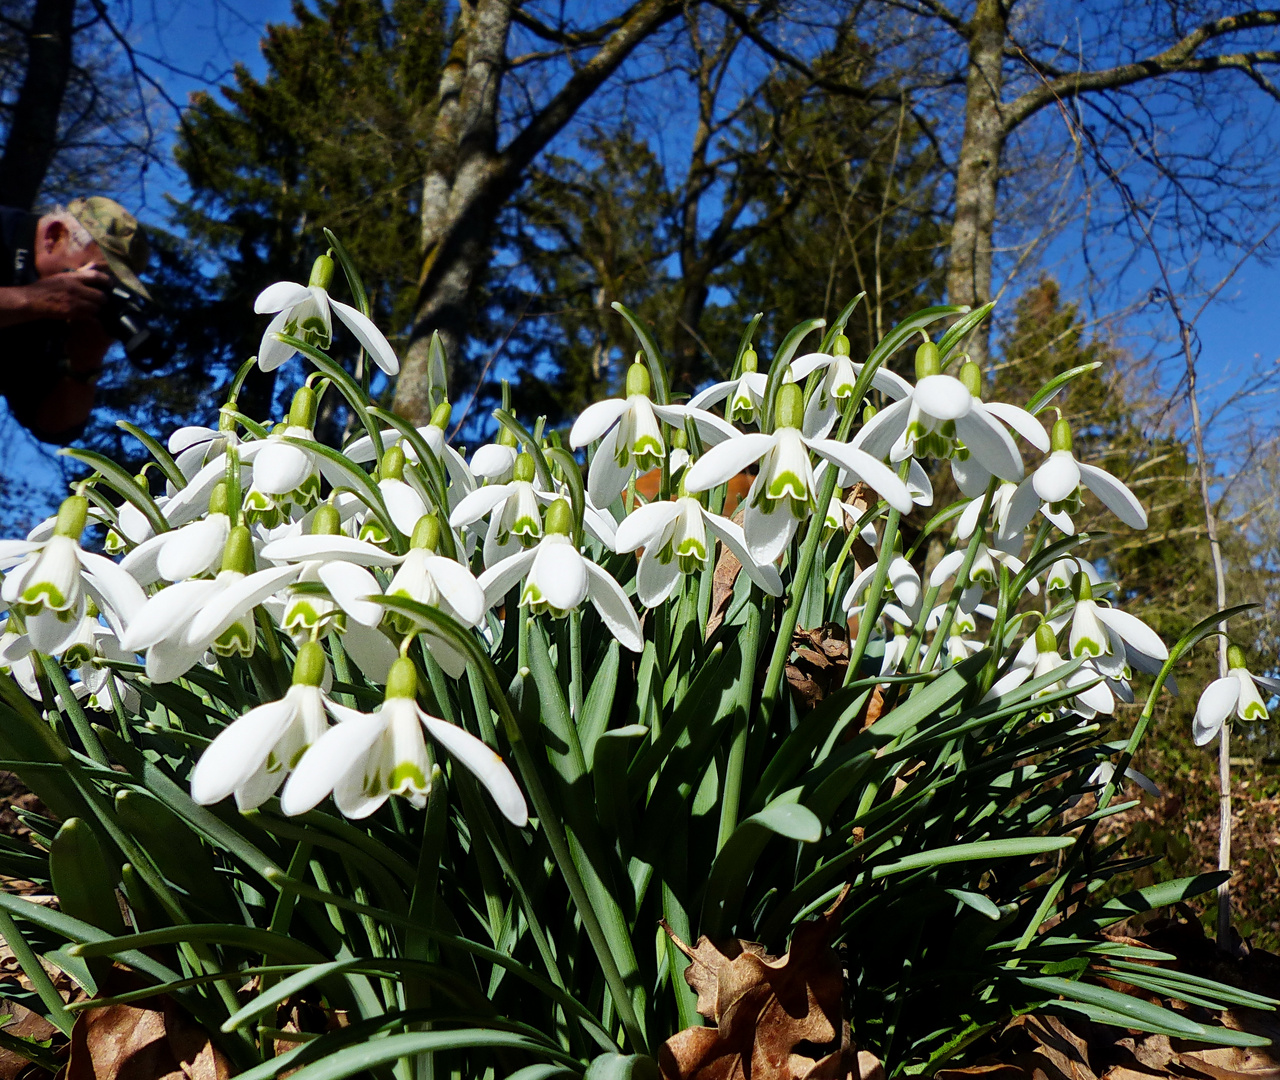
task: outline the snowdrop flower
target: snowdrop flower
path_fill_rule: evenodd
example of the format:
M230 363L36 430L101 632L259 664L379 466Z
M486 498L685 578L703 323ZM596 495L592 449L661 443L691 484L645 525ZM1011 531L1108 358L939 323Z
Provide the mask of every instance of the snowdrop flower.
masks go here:
M606 571L581 554L570 538L573 522L572 510L564 499L558 498L549 507L544 518L544 537L535 547L516 554L485 570L479 579L488 607L494 606L523 578L525 583L518 604L537 614L546 612L556 617L563 617L589 599L612 634L625 647L635 652L642 652L643 644L639 621L624 591Z
M264 372L273 370L292 357L296 351L275 336L282 333L305 340L321 349L327 349L331 342L333 313L347 326L381 370L392 377L399 372L399 363L389 343L373 323L358 310L331 298L327 291L334 275L334 262L327 254L315 259L307 287L291 282L278 282L267 287L255 300L254 309L257 314L276 313L264 332L259 350L258 365Z
M120 568L132 575L141 586L148 586L160 580L175 582L203 575L216 567L221 559L231 529L227 485L220 481L210 496L207 516L154 536L136 547L120 561Z
M992 548L980 541L961 598L960 607L965 610L972 610L987 589L997 587L999 582L999 566L1007 567L1012 575L1016 575L1025 568L1021 560L998 547ZM956 549L944 556L931 572L929 583L932 588L939 588L949 579L957 575L966 558L967 549ZM1026 583L1025 590L1033 595L1039 595L1039 583L1033 578Z
M607 507L620 495L633 475L642 474L659 465L667 452L659 421L681 426L689 412L688 406L662 406L650 401L651 381L647 366L635 361L627 372L626 397L603 400L588 406L576 420L570 432L569 441L572 448L579 449L596 440L601 440L589 467L587 489L591 501L598 507Z
M88 520L88 500L75 494L63 500L49 537L42 541L0 541L0 564L6 571L0 597L25 619L26 632L35 650L52 655L62 651L74 635L84 614L86 595L91 596L117 631L122 631L147 600L138 583L110 559L83 550L78 542Z
M320 497L320 458L309 450L285 441L285 437L313 440L317 403L315 392L309 386L302 386L295 393L286 423L266 439L252 445L252 485L245 497L245 514L260 516L275 523L287 516L291 507L309 508L317 503Z
M477 488L462 499L450 514L449 524L457 530L473 524L488 515L490 519L485 538L484 554L486 566L492 566L524 547L534 545L543 534L542 514L535 482L535 462L529 453L521 453L516 457L508 483L493 483Z
M946 646L947 657L954 665L975 654L984 647L984 642L965 636L975 634L977 629L976 620L973 613L959 609L954 614L949 630ZM929 619L935 629L940 623L940 608L935 608ZM939 615L939 620L934 622L934 614Z
M464 627L477 627L483 622L487 608L485 592L466 566L436 553L440 536L439 523L433 515L426 515L420 520L413 533L409 550L387 589L386 596L402 597L441 611ZM423 635L432 654L445 672L452 678L461 678L466 669L467 659L448 639L435 632L432 627L419 625L412 616L397 612L392 614L392 622L403 634L416 630Z
M1035 633L1025 640L1008 671L995 682L983 701L993 700L1021 686L1024 682L1048 675L1067 664L1058 651L1058 642L1052 626L1046 622L1041 622ZM1079 688L1072 701L1072 710L1089 720L1099 713L1110 715L1114 712L1115 704L1114 696L1096 668L1087 661L1060 680L1037 692L1036 697L1042 697L1060 688Z
M1124 780L1131 781L1144 791L1157 798L1163 797L1163 793L1157 785L1146 776L1132 767L1127 767L1124 773ZM1091 786L1104 787L1111 782L1115 774L1115 765L1109 761L1101 761L1091 773L1087 783ZM1123 781L1117 785L1121 789L1125 786ZM1069 805L1073 805L1078 800L1073 799Z
M1193 736L1196 746L1204 746L1213 741L1233 713L1242 720L1251 721L1269 719L1269 714L1254 678L1247 669L1243 652L1236 644L1228 647L1228 675L1210 683L1201 694L1193 720Z
M1037 509L1066 535L1074 535L1075 528L1070 516L1079 512L1081 505L1081 484L1093 492L1108 510L1125 524L1135 529L1146 529L1148 518L1143 507L1126 485L1100 468L1078 461L1073 454L1072 432L1068 421L1061 417L1054 424L1051 436L1051 451L1047 459L1032 475L1020 484L1009 511L1009 529L1021 532L1029 524Z
M13 629L13 623L7 620L4 624L4 631L0 636L0 670L7 671L27 696L38 701L42 696L36 673L36 660L35 651L28 636Z
M1067 556L1055 561L1050 567L1046 580L1046 589L1053 591L1061 591L1073 589L1077 574L1084 573L1093 588L1101 584L1101 577L1090 561L1073 556Z
M744 531L749 553L758 565L772 563L785 551L800 523L810 513L816 500L815 475L809 457L810 450L866 483L898 511L909 514L914 502L905 484L881 462L853 446L826 439L808 439L802 434L803 396L799 385L787 384L780 388L775 409L777 428L772 434L746 433L708 449L685 473L685 489L696 494L724 483L758 459L761 467L747 494L744 515Z
M432 769L425 742L424 729L453 756L456 762L472 772L487 790L505 817L519 827L528 821L527 803L508 768L490 747L461 728L426 713L416 704L417 676L413 661L402 656L395 662L387 679L385 701L372 715L336 706L329 706L343 721L323 734L302 756L285 786L280 807L288 816L309 812L331 793L338 808L347 818L358 819L370 816L393 794L407 798L414 807L423 807L431 788Z
M899 551L895 551L889 563L887 581L899 604L885 603L881 613L897 624L911 628L919 614L921 598L921 580L913 566ZM867 602L867 595L878 568L876 563L872 563L857 574L843 597L842 607L850 618L861 614Z
M321 689L329 672L322 646L309 641L298 648L291 685L283 699L256 706L226 727L207 747L192 772L190 782L192 799L200 805L212 805L233 794L241 812L259 807L278 791L289 771L328 728L326 713L341 719L337 707Z
M518 455L515 437L505 427L500 429L495 442L483 445L473 453L469 466L472 473L476 478L498 484L507 483L512 477Z
M744 423L754 422L762 405L767 383L767 374L757 371L758 355L749 343L742 354L741 373L738 378L715 383L697 394L688 402L689 408L704 409L726 399L725 418L730 423L737 421Z
M894 463L921 456L958 460L962 464L956 477L963 490L974 486L969 477L995 476L1015 482L1023 478L1023 466L1019 452L1000 420L1017 424L1030 435L1033 428L1040 429L1040 425L1021 409L985 404L978 397L982 377L976 364L965 362L958 378L941 373L941 363L936 344L927 341L918 348L916 358L917 385L902 399L878 412L856 437L853 444L878 458L888 457ZM985 491L985 479L978 488Z
M718 538L738 560L753 582L769 595L780 596L783 590L780 574L773 565L757 566L748 553L742 528L729 520L706 510L698 498L688 495L682 483L675 501L650 503L636 507L618 527L615 548L620 552L641 549L636 580L637 597L646 608L658 607L670 596L683 575L700 571L711 565L715 542Z
M452 406L445 400L435 407L429 423L416 429L431 452L443 466L448 487L446 494L451 508L467 493L476 488L475 476L463 457L447 442L446 431L452 415ZM385 450L396 448L408 463L419 465L419 455L414 443L403 437L399 430L387 429L380 433L380 441ZM352 441L343 450L344 457L357 464L375 461L376 455L371 438L366 435ZM429 501L430 497L427 489L412 470L405 475L423 500Z
M909 638L901 626L895 623L893 636L886 640L879 674L883 676L895 673L907 657L909 644Z
M830 354L818 352L806 354L792 361L788 374L798 383L803 382L812 372L824 370L823 380L807 403L803 428L805 434L811 437L825 437L831 430L839 416L839 402L850 400L864 365L852 363L849 353L850 345L847 336L841 334L836 337ZM908 382L882 365L873 374L870 385L895 401L910 396L912 388Z
M347 617L366 627L376 627L381 621L384 609L369 597L381 595L381 586L367 567L395 567L403 560L373 544L341 534L341 514L329 503L317 508L312 520L310 534L274 539L262 548L261 556L273 562L299 564L298 578L289 586L289 596L280 619L281 627L296 640L304 640L333 629L345 632Z
M253 609L299 575L299 566L280 566L254 572L253 539L247 526L235 526L228 537L220 572L214 579L190 579L163 589L148 599L130 623L120 644L131 652L146 651L146 672L154 683L173 681L192 667L211 646L217 655L252 655L256 639Z
M1127 647L1132 647L1140 653L1159 661L1167 660L1168 650L1158 635L1137 617L1112 607L1101 605L1093 599L1092 587L1086 574L1078 574L1075 583L1076 603L1072 611L1069 649L1071 657L1090 656L1096 668L1107 677L1116 677L1123 674L1127 665Z
M396 529L407 536L411 533L419 519L428 512L427 504L415 488L404 481L404 472L406 460L404 452L399 446L393 446L384 452L377 486L386 505L388 514ZM370 511L361 528L359 538L372 543L383 545L390 543L390 535L384 522Z

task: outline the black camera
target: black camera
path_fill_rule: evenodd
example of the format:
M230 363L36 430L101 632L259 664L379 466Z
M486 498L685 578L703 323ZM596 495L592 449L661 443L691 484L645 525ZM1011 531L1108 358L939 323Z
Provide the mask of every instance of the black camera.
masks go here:
M96 318L108 333L121 343L129 360L144 368L154 366L161 358L162 340L151 324L158 310L156 303L127 286L107 270L107 275L112 279L105 289L106 299Z

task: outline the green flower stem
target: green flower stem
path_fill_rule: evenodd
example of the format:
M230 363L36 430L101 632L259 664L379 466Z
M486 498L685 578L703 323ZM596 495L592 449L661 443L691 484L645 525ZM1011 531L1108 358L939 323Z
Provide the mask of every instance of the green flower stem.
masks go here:
M638 1053L648 1053L648 1044L642 1023L636 1012L628 989L623 979L611 944L602 926L574 862L568 840L555 809L542 783L536 764L520 731L517 720L490 664L481 670L491 707L498 712L537 817L595 952L611 997L630 1044Z
M760 639L761 607L758 587L752 585L752 602L747 610L747 620L742 633L742 659L733 727L725 770L718 837L716 849L718 853L737 829L745 767L756 663Z
M108 757L71 688L65 673L60 664L44 654L38 654L43 669L61 703L61 710L68 718L73 728L80 739L89 757L97 764L109 767L111 763Z
M569 627L570 677L569 692L569 704L575 727L581 720L583 709L582 631L580 610L574 610L568 615Z
M986 532L986 524L993 496L1000 481L993 477L990 482L980 510L977 524L966 549L966 557L956 577L950 598L920 670L931 671L948 635L963 592L969 583L969 576Z

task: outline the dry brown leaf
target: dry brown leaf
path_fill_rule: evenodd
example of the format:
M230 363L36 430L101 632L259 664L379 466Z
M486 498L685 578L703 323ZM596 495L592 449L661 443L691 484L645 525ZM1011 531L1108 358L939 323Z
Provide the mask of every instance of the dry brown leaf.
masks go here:
M70 1055L64 1080L227 1080L231 1074L229 1063L211 1042L208 1034L169 1000L161 1007L146 1008L132 1005L114 1005L84 1011L77 1018L72 1030Z
M672 1037L659 1050L659 1061L665 1080L734 1080L751 1076L776 1080L872 1080L877 1063L872 1055L859 1058L842 1015L843 969L830 943L847 890L823 916L797 926L787 955L771 957L760 944L738 940L716 946L704 934L692 948L669 931L674 942L691 960L684 977L698 995L697 1009L717 1026L689 1028Z
M708 640L723 621L728 609L742 565L727 545L721 544L721 551L713 572L712 593L710 608L704 640ZM740 511L732 520L737 524L741 525L744 514Z
M1011 1063L989 1063L960 1068L938 1070L934 1075L934 1080L1027 1080L1029 1074L1018 1065Z

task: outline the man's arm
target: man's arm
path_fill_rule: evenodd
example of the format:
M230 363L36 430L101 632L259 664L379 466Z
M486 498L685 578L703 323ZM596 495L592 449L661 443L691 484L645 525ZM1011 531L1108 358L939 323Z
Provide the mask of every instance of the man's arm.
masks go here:
M27 285L0 288L0 328L16 325L41 319L80 321L93 319L105 300L105 290L111 279L91 265L74 271L52 275Z

